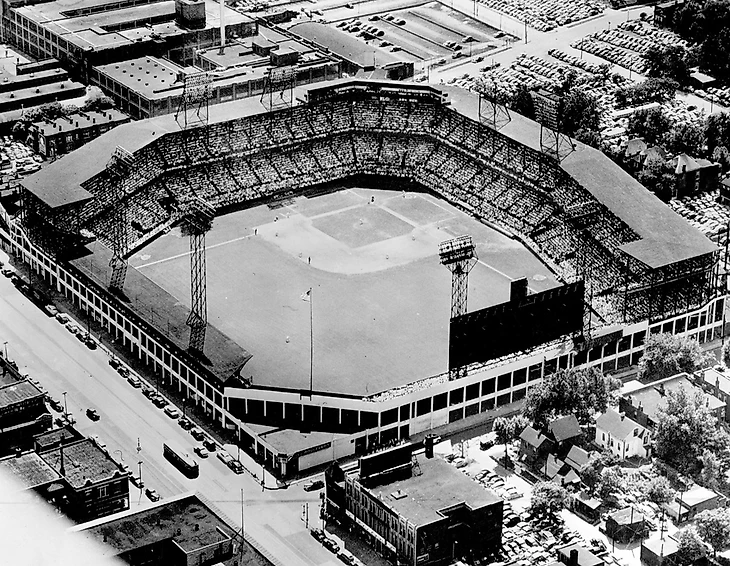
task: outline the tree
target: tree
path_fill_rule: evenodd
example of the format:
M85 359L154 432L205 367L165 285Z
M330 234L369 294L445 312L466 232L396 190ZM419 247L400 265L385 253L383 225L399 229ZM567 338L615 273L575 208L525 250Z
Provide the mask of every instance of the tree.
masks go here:
M532 516L545 516L551 520L555 520L562 509L564 509L568 499L568 493L565 488L552 482L541 482L534 485L529 510Z
M508 454L508 445L520 435L525 428L529 425L529 421L522 415L516 415L512 417L499 417L495 419L492 426L492 430L496 433L498 444L505 444L505 468L509 462Z
M674 559L677 566L690 566L694 564L696 560L706 555L706 548L694 526L690 526L685 529L679 531L677 535L674 535L678 543L678 549Z
M662 108L651 108L647 109L638 110L629 117L627 132L631 137L642 137L648 145L657 145L667 134L671 127L671 121Z
M664 398L664 403L659 406L657 416L657 423L655 427L655 456L687 475L693 475L699 471L700 463L699 458L706 449L711 449L717 446L717 420L706 404L704 394L699 391L691 393L681 387L667 391Z
M621 470L617 465L613 467L607 467L603 469L600 475L600 480L598 486L597 492L600 497L604 499L620 491L623 486L623 478Z
M519 114L531 119L535 119L535 112L534 103L531 95L525 84L520 84L512 98L510 105L513 110Z
M93 96L88 98L84 104L83 109L87 111L98 111L113 108L114 106L114 101L110 97L103 95L100 92L97 96Z
M613 377L605 376L596 368L572 368L561 370L544 378L542 382L529 390L523 409L523 415L538 428L543 428L555 417L574 414L581 424L589 424L596 413L605 411L609 402L621 386L621 382Z
M722 477L722 467L719 458L711 451L705 448L699 458L702 464L702 468L700 472L700 481L703 486L709 489L718 489L720 481Z
M592 494L597 489L600 484L601 476L601 471L602 465L599 459L594 458L580 468L579 473L582 482Z
M568 135L573 136L579 131L597 131L599 128L601 113L598 103L598 99L594 96L581 88L572 88L564 94L562 101L562 107L560 110L562 131Z
M705 124L705 138L707 142L709 150L714 153L715 148L722 146L726 148L730 147L730 113L724 112L711 114L707 118Z
M689 81L690 75L688 63L688 53L686 48L676 45L668 45L662 46L655 44L650 47L644 55L644 59L647 66L647 75L651 77L663 77L670 78L676 81L681 85L686 85Z
M662 476L657 476L646 484L644 489L646 497L655 504L660 506L666 503L670 503L674 498L674 492L668 480Z
M696 340L665 333L650 335L646 341L644 353L639 364L639 379L643 381L655 381L684 372L691 373L712 364L711 355L705 353Z
M674 80L666 78L655 78L651 77L641 82L632 84L616 89L615 94L615 98L616 104L619 108L632 106L636 106L652 102L662 103L673 99L680 85Z
M726 173L730 168L730 153L725 146L720 145L715 147L711 155L711 159L712 161L720 164L723 173ZM709 146L709 139L708 144Z
M703 511L695 517L696 528L700 538L710 545L713 549L713 555L716 556L718 551L723 549L730 544L730 511L726 507Z
M674 154L685 153L692 156L700 155L704 148L705 141L704 136L704 124L696 120L691 122L680 122L674 125L668 133L664 142L664 147L670 152Z

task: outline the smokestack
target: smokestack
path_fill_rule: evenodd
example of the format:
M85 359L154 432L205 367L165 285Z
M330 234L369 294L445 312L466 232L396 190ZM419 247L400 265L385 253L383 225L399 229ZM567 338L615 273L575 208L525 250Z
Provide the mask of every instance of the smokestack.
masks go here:
M576 549L571 549L570 552L569 564L572 566L577 566L578 562L578 550Z
M221 40L220 47L220 55L224 55L224 49L226 40L225 37L225 29L224 14L225 0L220 0L220 42Z

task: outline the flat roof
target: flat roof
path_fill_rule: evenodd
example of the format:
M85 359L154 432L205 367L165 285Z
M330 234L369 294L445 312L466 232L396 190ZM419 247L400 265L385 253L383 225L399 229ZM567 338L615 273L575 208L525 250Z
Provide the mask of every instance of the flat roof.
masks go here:
M386 484L379 485L370 491L378 493L384 503L418 527L440 520L443 516L440 511L462 504L467 504L472 510L498 503L502 503L502 499L489 490L481 486L466 476L453 466L440 458L426 458L422 453L415 456L421 471L420 474ZM398 493L397 498L392 495Z
M361 67L374 67L374 60L377 59L377 67L392 63L404 61L403 57L380 48L377 44L369 44L350 34L346 33L335 27L317 22L302 22L292 26L288 30L303 38L313 42L322 47L327 49L341 58ZM373 56L377 51L377 58Z
M33 123L45 137L54 134L72 132L76 130L88 128L97 125L110 124L115 125L120 122L130 120L130 117L124 113L116 109L110 109L101 111L85 111L48 121L43 120Z
M642 405L642 410L651 420L656 420L659 408L664 402L669 391L676 390L682 387L690 394L697 392L701 393L706 400L709 410L713 411L726 405L720 399L704 391L688 379L687 374L680 374L657 382L649 383L639 389L631 389L628 393L622 391L622 395L628 397L632 400L632 404L638 405L640 401Z
M117 477L126 476L126 472L121 471L118 464L108 454L102 450L90 439L85 439L74 444L63 446L63 458L64 476L71 486L76 489L84 488L89 481L93 484ZM56 472L61 473L61 447L42 453L40 457L50 465Z
M590 550L579 544L573 544L558 549L558 553L569 560L571 551L577 550L578 554L577 566L598 566L604 564L603 560L595 555Z
M0 408L8 407L24 401L44 395L40 389L31 382L27 380L23 380L6 386L0 387Z
M16 478L24 488L29 489L49 483L56 480L60 479L60 475L53 469L35 452L28 452L18 457L13 456L9 456L0 460L0 471Z
M34 436L34 441L41 453L47 449L55 447L61 444L61 443L68 444L84 438L84 436L70 425L62 428L53 429Z
M693 488L682 493L681 500L684 507L691 507L719 497L718 493L714 491L698 485L695 485Z
M610 514L608 517L620 525L633 525L644 521L644 515L640 512L632 507L628 507L616 511Z
M256 429L252 427L259 437L280 453L292 457L304 451L321 446L329 444L342 438L348 437L350 435L319 432L302 433L296 430L288 429L273 429L259 433Z
M203 501L197 494L183 494L183 495L160 501L152 507L139 511L130 511L117 516L104 518L82 525L78 530L103 543L119 554L171 539L188 553L221 541L221 533L230 538L235 537L235 532L222 517L219 511L213 509L210 503Z

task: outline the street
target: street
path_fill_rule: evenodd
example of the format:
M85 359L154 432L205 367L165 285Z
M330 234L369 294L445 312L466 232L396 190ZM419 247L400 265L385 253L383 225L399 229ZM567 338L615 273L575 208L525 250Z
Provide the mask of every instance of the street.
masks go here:
M200 478L193 480L188 479L162 457L162 442L169 438L191 450L197 444L190 434L182 429L109 366L107 353L101 348L91 351L54 318L48 316L18 291L8 278L0 277L0 342L5 342L9 359L16 361L21 372L40 382L52 397L64 402L64 391L68 410L76 419L76 428L86 436L98 435L112 457L125 463L136 476L140 470L146 488L156 489L163 498L185 492L196 491L215 504L227 517L235 528L241 527L241 488L244 492L243 519L247 538L266 550L266 557L281 565L339 565L338 559L310 536L301 517L303 505L308 503L310 524L319 525L320 491L304 492L301 482L284 489L263 491L260 483L249 474L236 475L212 454L208 459L196 458L200 466ZM151 504L142 491L130 484L130 507L139 509ZM248 469L260 471L260 466L242 453L241 460ZM96 408L101 418L94 423L85 414L87 408ZM7 256L0 251L0 260L7 261ZM228 451L236 457L235 448L228 447ZM54 418L61 414L52 411Z

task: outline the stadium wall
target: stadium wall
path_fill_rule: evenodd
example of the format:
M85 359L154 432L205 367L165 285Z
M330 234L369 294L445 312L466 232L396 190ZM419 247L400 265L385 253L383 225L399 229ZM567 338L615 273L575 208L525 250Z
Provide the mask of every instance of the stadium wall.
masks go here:
M702 343L721 338L726 304L725 297L712 299L700 309L650 325L646 321L623 326L620 338L603 345L599 336L594 336L596 346L577 351L570 340L557 341L526 353L519 353L474 369L463 379L449 381L447 374L435 376L365 398L300 391L276 391L264 388L225 388L221 391L211 385L203 374L184 362L154 329L143 327L124 314L119 302L102 297L92 285L35 247L16 223L9 219L11 232L11 253L24 262L58 292L63 294L119 338L121 346L133 353L199 407L219 426L235 431L244 447L281 476L288 476L328 461L333 451L331 443L286 452L257 434L255 424L309 431L348 433L336 441L337 457L365 453L377 447L405 439L444 425L463 422L463 429L491 420L502 411L517 410L529 388L554 371L570 367L596 367L604 371L620 371L638 363L647 333L669 332L698 339ZM288 412L302 415L297 423L286 418Z

